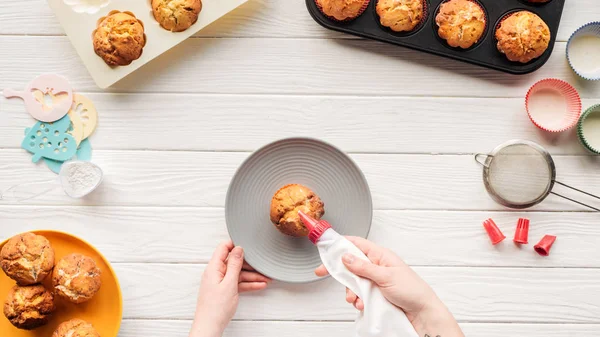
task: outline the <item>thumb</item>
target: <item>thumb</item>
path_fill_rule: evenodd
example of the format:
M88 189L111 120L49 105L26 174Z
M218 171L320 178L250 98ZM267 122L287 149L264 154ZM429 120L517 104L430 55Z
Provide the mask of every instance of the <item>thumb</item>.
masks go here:
M226 274L224 278L224 282L232 283L237 285L239 282L239 277L243 266L244 258L244 253L242 247L237 246L233 249L229 255L227 262L227 267Z
M345 254L342 259L343 262L347 269L356 275L370 280L378 284L385 283L387 276L386 268L379 266L367 261L361 259L351 254Z

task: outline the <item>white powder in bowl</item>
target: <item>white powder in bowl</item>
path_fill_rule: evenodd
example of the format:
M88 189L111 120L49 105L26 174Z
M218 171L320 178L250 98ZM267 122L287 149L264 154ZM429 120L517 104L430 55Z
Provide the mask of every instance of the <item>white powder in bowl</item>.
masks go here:
M63 164L59 175L61 184L66 194L74 198L80 198L94 191L101 183L103 176L102 170L96 165L90 162L78 161L71 161Z

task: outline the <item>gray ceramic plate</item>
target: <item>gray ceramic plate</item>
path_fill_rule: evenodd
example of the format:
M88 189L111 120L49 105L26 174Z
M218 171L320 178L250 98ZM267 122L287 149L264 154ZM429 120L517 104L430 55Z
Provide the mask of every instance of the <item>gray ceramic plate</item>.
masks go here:
M284 185L296 183L309 187L325 202L325 218L340 234L366 237L370 229L372 218L372 199L366 179L356 164L345 154L337 148L318 140L303 138L292 138L274 142L253 153L240 167L231 181L227 195L225 209L227 226L231 237L235 244L244 247L247 262L264 275L283 282L302 283L318 280L313 270L321 264L317 249L307 238L293 238L281 234L270 221L270 205L273 195Z

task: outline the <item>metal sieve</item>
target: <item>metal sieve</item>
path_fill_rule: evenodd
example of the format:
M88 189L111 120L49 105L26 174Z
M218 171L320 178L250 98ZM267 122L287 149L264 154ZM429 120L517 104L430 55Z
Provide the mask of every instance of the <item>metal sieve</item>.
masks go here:
M549 153L542 147L534 142L523 140L513 140L498 146L491 154L477 154L474 159L484 167L483 172L483 178L486 189L492 198L500 204L510 208L519 209L529 208L542 202L548 195L552 194L599 212L599 209L552 191L553 187L557 184L600 200L600 197L567 185L556 180L556 170L554 162ZM486 160L481 160L484 156Z

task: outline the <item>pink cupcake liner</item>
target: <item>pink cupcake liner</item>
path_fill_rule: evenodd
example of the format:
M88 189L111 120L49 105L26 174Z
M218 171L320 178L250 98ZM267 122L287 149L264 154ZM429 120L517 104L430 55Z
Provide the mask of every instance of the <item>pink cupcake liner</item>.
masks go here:
M529 90L527 94L525 103L527 112L530 119L533 123L537 127L545 131L557 133L567 130L573 127L578 123L582 110L582 105L580 96L575 88L568 83L562 80L549 78L551 79L544 79L534 84Z
M330 16L325 13L324 12L322 7L318 0L314 0L317 7L319 11L330 19L334 21L341 22L348 22L354 20L359 17L365 12L369 5L371 0L365 0L363 5L356 17L343 20L339 20L334 17Z

